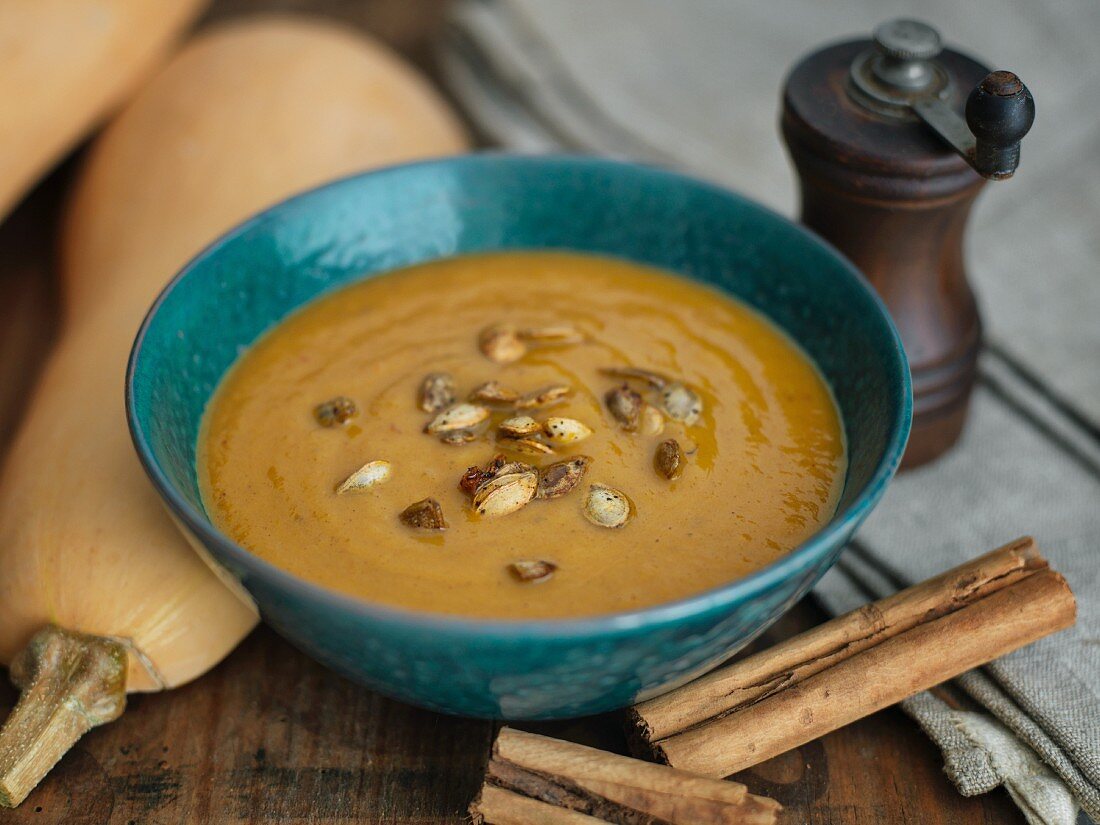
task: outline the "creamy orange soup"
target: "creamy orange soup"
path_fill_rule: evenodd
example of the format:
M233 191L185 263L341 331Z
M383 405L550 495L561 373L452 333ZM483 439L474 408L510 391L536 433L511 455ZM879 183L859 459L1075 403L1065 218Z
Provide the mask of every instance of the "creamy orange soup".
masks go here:
M671 274L615 259L544 252L459 256L366 280L314 301L268 333L229 371L206 410L199 446L199 473L205 507L217 526L256 555L311 582L373 601L417 610L482 617L573 617L629 610L685 597L736 579L777 559L815 532L834 512L847 463L841 425L832 394L810 360L772 323L734 299ZM557 403L515 410L515 397L550 387ZM472 391L489 381L494 404L467 401ZM545 467L572 459L569 471L548 479ZM428 398L418 397L426 375L441 374ZM503 481L490 461L499 452L509 461ZM654 372L640 377L605 372L626 367ZM500 430L502 421L513 434L537 430L523 443ZM405 508L433 498L412 515Z

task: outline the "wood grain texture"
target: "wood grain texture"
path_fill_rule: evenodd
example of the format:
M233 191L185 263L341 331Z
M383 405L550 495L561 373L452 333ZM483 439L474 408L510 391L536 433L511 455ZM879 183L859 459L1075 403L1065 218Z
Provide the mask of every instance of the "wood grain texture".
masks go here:
M491 723L445 717L385 699L336 676L296 651L266 628L259 629L219 667L196 682L165 694L133 696L123 719L88 734L18 810L5 812L3 821L15 825L59 825L204 822L213 825L277 823L397 823L404 825L463 822L465 808L478 788L494 731ZM953 790L941 772L939 754L908 718L892 708L735 776L753 792L774 798L786 807L780 822L838 825L875 822L966 825L1023 822L1002 792L965 800ZM610 715L561 723L522 726L527 729L625 753L625 743L617 717ZM821 619L816 609L804 603L770 635L774 639ZM5 683L0 690L0 713L14 704L15 692Z
M137 825L271 823L384 823L410 825L465 822L465 808L478 788L494 730L490 723L445 717L393 702L333 675L263 628L259 629L221 665L198 681L162 695L133 696L124 718L87 735L19 809L0 813L4 825ZM1003 791L972 799L960 798L942 774L939 752L906 716L891 708L738 775L737 780L785 805L783 822L828 825L914 822L959 825L1024 822ZM52 263L53 224L67 174L64 170L45 183L0 228L0 437L5 441L52 335L54 313ZM318 10L373 31L423 63L429 53L430 36L441 20L439 0L221 0L210 14L215 18L271 8L299 11ZM525 728L625 753L619 719L610 715ZM804 602L765 635L760 644L769 644L824 620L820 611ZM0 716L14 705L15 690L0 677Z

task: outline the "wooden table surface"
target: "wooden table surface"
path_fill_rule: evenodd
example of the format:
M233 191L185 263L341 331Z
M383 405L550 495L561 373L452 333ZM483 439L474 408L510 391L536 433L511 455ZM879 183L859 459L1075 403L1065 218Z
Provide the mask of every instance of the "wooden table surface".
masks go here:
M123 718L86 736L17 811L0 811L2 824L120 825L152 823L459 823L479 781L493 733L492 723L446 717L391 701L331 674L262 626L216 669L196 682L165 694L132 696ZM959 797L942 773L939 752L901 711L889 709L736 776L754 791L773 797L785 805L784 823L913 823L963 825L1024 822L1002 790L972 800ZM0 227L0 444L7 441L56 327L52 248L56 216L75 162L70 161L53 174ZM209 17L220 18L261 9L320 10L373 32L430 69L430 38L439 25L442 0L220 0ZM526 727L622 752L626 743L614 714L564 723ZM823 620L820 610L805 601L766 634L761 643L768 644ZM0 679L0 716L15 702L15 691Z

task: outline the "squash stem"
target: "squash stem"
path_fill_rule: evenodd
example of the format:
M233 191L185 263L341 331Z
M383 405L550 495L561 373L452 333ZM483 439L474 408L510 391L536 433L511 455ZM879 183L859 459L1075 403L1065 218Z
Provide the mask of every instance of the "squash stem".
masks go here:
M14 807L20 803L82 735L92 728L118 718L125 708L127 653L123 645L111 639L73 632L51 625L38 632L23 651L12 662L10 672L12 680L23 693L0 732L0 807Z

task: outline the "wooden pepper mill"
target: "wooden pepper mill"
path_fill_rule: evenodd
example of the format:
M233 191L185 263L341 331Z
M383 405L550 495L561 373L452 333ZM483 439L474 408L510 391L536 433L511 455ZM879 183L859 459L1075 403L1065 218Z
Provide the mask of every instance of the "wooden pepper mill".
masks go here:
M989 70L965 54L943 49L936 30L918 21L895 20L876 28L872 39L835 44L810 54L794 67L785 84L781 129L801 182L802 221L840 249L862 270L884 299L898 327L911 365L914 394L914 423L903 466L912 467L935 458L956 443L965 422L981 341L981 322L963 263L963 236L970 209L985 180L1010 178L1018 165L1020 141L1034 120L1034 103L1029 91L1012 72Z

